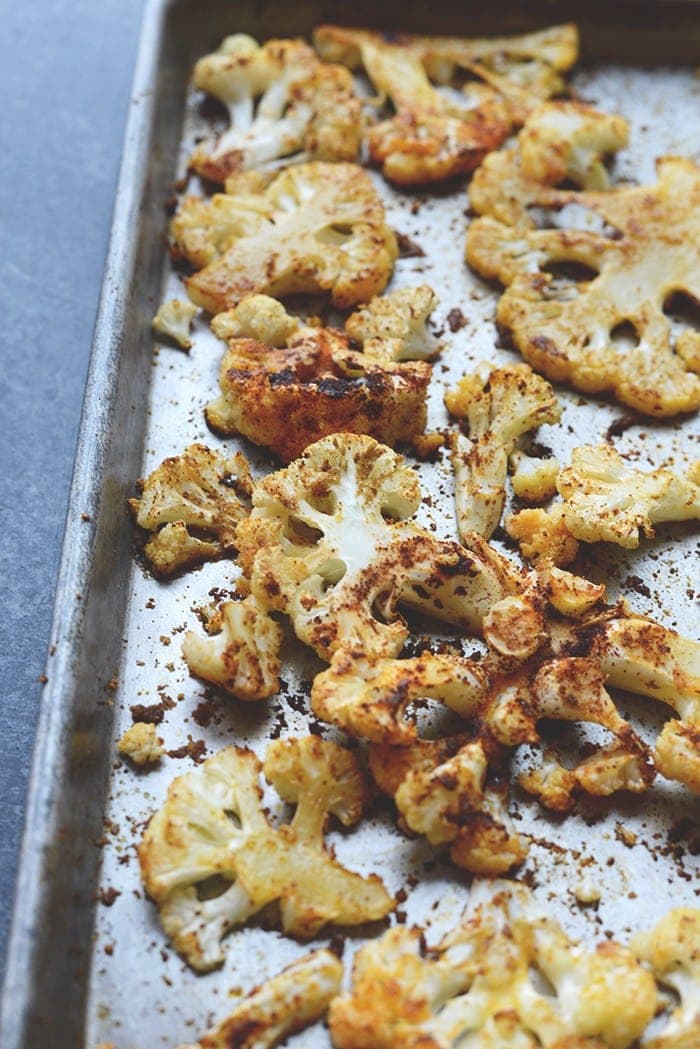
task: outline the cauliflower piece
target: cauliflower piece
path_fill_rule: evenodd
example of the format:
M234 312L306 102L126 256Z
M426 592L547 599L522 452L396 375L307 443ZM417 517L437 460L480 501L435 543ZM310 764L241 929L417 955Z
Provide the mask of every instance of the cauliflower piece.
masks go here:
M190 302L178 299L172 299L167 301L159 308L152 321L152 326L155 331L166 336L171 339L184 349L189 350L192 346L192 341L190 337L190 328L192 320L198 311L197 307Z
M539 562L543 561L559 566L571 563L576 557L578 550L578 543L569 530L565 522L561 505L557 504L550 510L539 508L529 508L509 516L506 520L505 527L508 534L519 542L521 554L528 560Z
M398 250L394 234L385 223L384 208L368 174L354 164L313 162L289 168L257 191L215 195L208 201L186 196L170 226L176 247L195 267L204 267L185 281L191 301L215 314L238 304L245 297L256 292L282 296L298 293L328 293L334 306L343 309L367 301L384 289L391 275Z
M167 458L143 481L139 482L140 497L128 501L138 526L154 534L145 545L145 554L155 575L165 578L182 569L227 552L235 545L235 529L249 511L241 501L232 483L244 494L250 494L252 482L246 458L239 452L228 459L201 444L192 444L179 456Z
M213 636L202 637L188 630L183 643L182 653L191 673L222 688L244 701L267 699L278 691L281 666L279 652L282 641L282 631L278 624L261 608L255 598L250 596L241 601L223 603L210 623L209 629Z
M539 458L531 457L518 449L509 456L509 466L512 470L511 481L514 493L519 498L528 502L536 503L548 501L556 493L556 482L560 468L558 460L554 457Z
M539 581L545 591L548 603L563 616L576 619L586 614L606 598L606 588L604 584L596 584L584 578L562 570L547 560L543 560L538 566L537 573Z
M303 151L305 159L348 161L356 159L361 141L361 103L355 92L352 78L346 69L321 62L311 48L302 40L271 40L261 46L246 34L235 34L224 39L217 51L202 58L195 64L194 86L220 100L229 110L230 128L215 140L199 143L189 162L200 175L220 183L235 172L258 167Z
M436 356L440 351L443 344L426 329L427 320L439 301L433 289L426 284L413 288L402 288L382 297L376 297L367 305L355 311L346 321L345 330L350 339L362 343L364 354L384 363L411 360L426 360Z
M181 1049L266 1049L272 1049L291 1035L305 1028L323 1017L332 999L340 992L344 966L336 955L328 950L323 949L310 952L294 961L279 973L248 993L238 1006L214 1029L201 1038L195 1045L178 1047Z
M484 618L495 603L523 589L521 574L509 562L484 545L468 551L453 542L439 539L410 520L421 502L417 474L395 453L366 435L334 434L313 444L287 468L265 478L254 488L252 516L237 531L238 556L252 591L263 607L287 613L298 637L328 662L340 646L362 649L368 658L396 657L408 635L408 628L396 609L398 604L424 612L467 630L480 631Z
M469 535L474 532L488 540L499 523L504 503L508 460L518 438L542 424L556 422L561 414L561 409L550 385L525 364L497 368L485 362L472 374L464 377L456 388L447 392L445 402L451 414L468 423L469 437L453 431L449 437L452 464L455 475L457 516L460 535L467 546Z
M686 520L700 520L700 486L668 469L645 471L628 466L616 450L607 444L584 446L573 449L571 465L559 473L557 488L564 501L563 518L568 529L577 540L586 542L607 541L629 549L638 547L640 530L648 538L654 537L653 523Z
M157 735L155 725L151 723L141 722L136 722L124 732L118 743L118 751L139 766L158 762L165 752L162 739Z
M589 654L598 661L612 686L660 700L672 707L679 717L666 723L657 742L654 756L657 768L667 778L680 781L693 792L700 793L700 643L683 637L655 622L633 616L602 621L594 632Z
M427 653L412 659L368 659L364 652L340 648L334 655L329 668L315 677L311 692L311 706L314 713L323 720L335 724L351 735L361 737L378 743L409 744L416 739L416 727L406 716L409 704L423 698L436 699L465 718L473 715L486 694L487 684L485 672L474 661L454 656Z
M505 140L513 123L520 123L532 106L563 87L561 80L554 70L568 68L576 58L576 41L570 27L557 27L539 34L490 40L425 37L379 33L327 25L315 29L314 42L322 56L354 68L362 64L382 98L390 98L396 115L371 128L367 136L370 158L381 165L386 178L401 185L432 182L472 171L485 155ZM448 83L457 69L470 71L481 82L470 85L462 107L431 85L431 80ZM535 41L545 40L555 45L547 53L537 54Z
M458 1044L486 1049L501 1049L506 1046L521 1049L559 1049L589 1046L599 1049L628 1049L653 1017L656 995L654 980L624 947L608 941L591 951L569 940L557 923L538 914L527 889L520 885L498 892L432 950L423 950L420 929L396 927L363 947L355 956L351 991L334 999L329 1010L330 1031L335 1049L447 1049ZM554 993L543 993L533 975L533 970L552 985Z
M649 966L658 981L671 987L680 997L680 1006L672 1011L662 1032L658 1036L642 1040L643 1049L692 1049L696 1046L700 1027L700 909L678 908L668 912L654 928L636 935L631 942L631 947L637 957Z
M223 961L222 939L228 931L274 901L279 901L284 933L310 939L327 922L349 925L384 917L394 905L378 876L362 877L341 866L323 846L322 830L327 813L335 810L342 822L352 823L359 815L366 789L354 757L340 747L314 737L272 742L266 754L265 773L291 796L288 781L291 767L297 779L297 810L291 823L273 827L264 812L259 784L260 763L251 750L229 746L206 761L198 770L176 778L169 788L167 802L151 819L138 850L142 879L149 895L158 905L163 928L187 963L199 971L211 970Z
M218 338L227 342L233 339L250 339L273 348L282 348L288 345L289 339L298 333L302 326L300 320L287 312L281 302L267 295L251 295L242 300L236 307L218 314L212 318L211 329Z
M687 330L672 346L671 323L662 310L665 300L679 290L700 301L700 169L689 160L666 157L658 162L658 183L654 186L634 187L599 193L576 193L575 199L614 227L620 236L616 239L584 230L532 230L508 227L487 216L472 222L467 235L467 261L478 273L507 285L497 310L497 321L510 331L516 347L534 367L556 381L565 381L587 393L610 391L623 403L651 417L668 417L700 407L700 377L691 373L697 363L700 334ZM596 274L593 279L558 288L548 265L562 262L582 263ZM625 348L615 343L615 330L623 323L630 323L637 333L637 345Z
M470 206L480 215L488 215L507 225L533 228L535 224L528 209L533 206L557 208L560 197L553 188L564 181L571 181L587 191L601 191L609 189L609 177L603 161L604 155L614 153L628 144L628 124L622 117L597 111L582 103L573 101L549 102L536 109L528 118L513 148L490 154L476 171L469 187Z
M206 408L207 423L215 432L226 435L240 433L256 443L270 448L285 463L297 457L309 445L328 434L340 432L366 433L386 443L409 442L424 430L427 416L426 395L431 373L430 364L421 361L401 363L382 361L350 349L347 336L333 329L304 327L289 337L283 347L277 349L250 338L232 338L222 362L220 374L221 395Z

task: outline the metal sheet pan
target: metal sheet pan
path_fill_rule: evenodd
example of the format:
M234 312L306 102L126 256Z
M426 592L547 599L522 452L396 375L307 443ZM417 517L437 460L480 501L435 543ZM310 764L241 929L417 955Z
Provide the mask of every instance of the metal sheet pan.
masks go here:
M191 355L154 347L149 323L160 299L180 288L164 257L165 200L201 118L186 88L194 58L212 48L227 31L247 31L258 37L304 33L323 20L433 32L519 32L572 17L581 25L584 61L573 82L583 97L632 120L632 147L620 156L618 174L651 181L655 155L672 152L700 156L700 86L692 66L700 61L700 17L697 3L495 3L476 9L419 3L239 3L154 0L146 12L78 450L32 776L4 998L1 1042L5 1049L90 1047L109 1040L120 1049L175 1045L195 1038L232 1006L231 995L246 989L301 953L302 947L256 925L231 936L222 971L198 978L168 949L153 907L142 897L133 847L149 814L160 804L169 781L189 764L167 759L159 770L140 774L115 763L114 742L131 720L128 706L167 694L176 701L160 730L170 748L200 737L211 751L235 740L260 749L271 728L284 722L290 734L304 730L305 718L288 699L305 691L314 666L297 652L286 673L287 694L259 709L218 698L213 722L196 712L207 691L188 677L179 655L179 632L216 588L230 586L236 570L219 562L164 586L145 576L131 556L133 535L123 508L136 478L195 438L218 445L204 424L200 408L214 394L221 348L199 321ZM646 797L587 807L562 822L518 798L522 824L535 838L528 866L538 897L577 935L622 934L654 919L673 903L696 898L697 863L682 840L669 848L669 830L684 816L697 817L679 791L661 782ZM440 293L437 327L455 305L463 309L469 324L447 339L430 405L430 425L442 424L442 386L482 358L505 360L509 354L495 348L494 293L470 274L462 262L466 199L463 190L410 199L385 188L390 223L422 245L427 257L398 262L394 287L430 279ZM469 879L438 859L427 845L403 838L381 810L353 834L329 836L339 855L356 869L376 869L396 891L412 872L418 879L404 907L411 922L430 922L432 939L458 918L469 895ZM690 634L696 632L692 600L695 544L690 527L661 528L658 540L626 558L602 552L594 569L616 596L631 575L642 581L632 599L636 608ZM689 459L699 437L696 422L631 427L617 442L619 450L637 455L641 466ZM566 393L563 425L542 436L564 461L573 445L602 435L621 409ZM444 536L454 532L446 466L420 466L424 489L435 496L430 518ZM598 909L576 909L571 891L581 877L582 859L604 890ZM653 734L660 720L652 705L625 700L623 709ZM328 1046L327 1033L320 1027L293 1040L298 1046ZM98 902L100 886L121 892L110 908ZM635 844L621 842L621 826L637 835Z

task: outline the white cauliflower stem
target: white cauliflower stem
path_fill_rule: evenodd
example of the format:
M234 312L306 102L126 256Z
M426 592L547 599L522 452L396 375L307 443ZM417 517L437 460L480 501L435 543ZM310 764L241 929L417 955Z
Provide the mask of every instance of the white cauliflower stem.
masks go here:
M222 604L209 626L211 636L202 637L192 632L187 632L183 645L183 655L192 674L222 687L241 700L261 700L275 694L279 688L281 629L259 606L253 597L241 601Z
M260 764L251 751L230 746L206 761L199 770L177 778L171 785L165 805L152 818L138 850L144 888L158 905L165 932L191 967L207 971L223 961L221 941L227 932L273 901L279 901L284 932L309 939L326 923L355 924L385 916L394 904L376 875L364 878L340 866L324 848L323 831L327 814L334 813L346 826L358 820L367 797L366 785L354 756L334 744L310 737L272 742L264 762L265 775L283 797L297 805L292 822L273 828L263 810L259 784Z
M396 238L386 225L383 205L367 173L353 164L313 162L288 168L266 185L264 179L249 178L241 187L237 182L229 193L215 195L208 201L186 196L171 223L171 233L178 251L200 270L185 281L191 300L214 314L237 305L245 297L259 292L281 297L297 293L327 293L336 307L347 308L369 300L387 285L397 254Z
M139 527L154 533L145 546L145 553L155 574L161 576L168 576L181 569L225 553L233 547L236 526L249 511L235 491L234 482L242 493L250 493L252 482L245 457L239 452L229 459L200 444L192 444L181 455L166 459L140 485L140 497L128 501Z
M200 143L191 158L192 167L207 178L220 182L236 171L258 167L303 150L306 159L353 160L359 149L361 133L361 103L354 90L352 79L346 69L321 62L311 48L301 40L272 40L261 46L249 36L238 34L225 38L217 51L200 59L194 69L194 86L219 99L228 108L231 127L215 141Z

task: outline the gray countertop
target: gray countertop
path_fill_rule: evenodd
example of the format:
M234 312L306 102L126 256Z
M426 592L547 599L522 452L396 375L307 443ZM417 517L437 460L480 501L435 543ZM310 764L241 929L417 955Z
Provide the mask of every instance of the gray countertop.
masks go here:
M5 950L23 821L25 794L41 687L68 493L88 360L103 268L144 0L56 0L37 0L33 5L5 4L0 49L3 114L0 124L0 241L1 354L0 359L0 487L3 642L0 651L0 799L0 978L4 970Z

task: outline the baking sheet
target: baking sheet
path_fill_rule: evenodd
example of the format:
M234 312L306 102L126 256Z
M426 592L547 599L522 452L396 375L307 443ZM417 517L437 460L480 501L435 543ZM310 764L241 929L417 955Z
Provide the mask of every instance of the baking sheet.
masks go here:
M81 520L85 538L67 549L59 598L55 662L48 667L54 703L72 701L72 718L62 722L59 708L43 712L43 737L53 727L52 747L39 758L46 781L34 788L23 870L32 871L32 847L43 849L43 878L20 893L5 1011L9 1045L32 1046L51 1023L52 1046L112 1043L119 1049L193 1041L234 1006L236 997L308 949L256 923L228 936L223 969L196 977L168 946L154 908L143 896L134 849L146 819L162 803L171 778L193 767L189 759L164 759L159 768L143 773L117 761L104 744L109 730L113 741L132 723L130 705L174 701L158 730L169 750L202 739L210 753L232 742L262 751L271 732L293 735L307 731L303 700L319 663L290 638L286 647L283 694L264 705L242 705L190 679L179 653L184 628L201 629L196 612L232 586L237 570L230 562L212 563L167 584L153 581L128 554L133 535L122 507L135 479L194 440L234 450L207 430L201 409L216 392L222 346L199 318L190 355L155 344L147 327L159 301L183 293L166 260L161 240L186 82L196 42L161 21L169 9L157 4L150 11L141 63L140 123L132 120L131 164L154 161L150 171L132 170L121 184L121 259L113 260L111 281L123 280L117 260L137 279L106 291L98 350L90 382L101 406L100 429L88 412L87 425L96 443L91 461L84 436L72 515ZM654 921L671 905L696 901L698 862L682 839L669 845L669 830L698 813L679 788L660 779L647 796L586 803L563 820L515 793L520 829L534 836L530 856L520 875L533 884L536 897L575 935L600 938L610 929L617 938ZM441 296L432 327L444 331L445 349L434 370L428 428L445 425L442 391L480 360L513 361L517 356L497 347L493 320L496 295L463 264L467 200L463 187L431 195L395 193L376 175L386 201L389 224L422 247L426 257L399 259L390 289L428 281ZM597 66L583 67L572 80L581 97L631 120L631 147L619 155L614 177L654 181L654 156L673 152L700 158L700 84L692 68ZM387 806L379 803L358 829L326 836L341 860L357 871L380 873L390 891L407 890L402 909L411 923L427 924L430 943L457 921L469 897L470 879L426 844L399 834ZM611 599L625 593L635 609L696 637L697 542L691 525L661 526L658 539L627 555L606 547L597 554L593 576L607 582ZM615 447L645 467L684 463L697 455L698 425L690 419L680 423L634 425L615 440ZM600 439L625 409L558 389L565 411L558 427L542 427L539 436L565 464L574 445ZM448 538L456 536L449 464L418 464L423 490L433 497L418 518ZM229 16L225 31L251 30L260 37L306 29L303 13L294 27L288 11L263 7ZM652 739L664 719L656 704L623 696L620 709ZM181 169L194 136L205 129L196 97L187 97ZM577 907L572 891L585 879L604 886L598 908ZM320 1025L291 1039L294 1046L328 1047L328 1035ZM211 31L199 36L199 52L216 45L223 31L219 6ZM445 318L457 306L468 322L453 334ZM61 973L46 952L51 943L69 956ZM362 934L351 929L345 944L347 961ZM66 1018L63 1032L53 1028L56 1010ZM100 802L106 785L108 801L103 824ZM92 881L100 862L99 886Z

